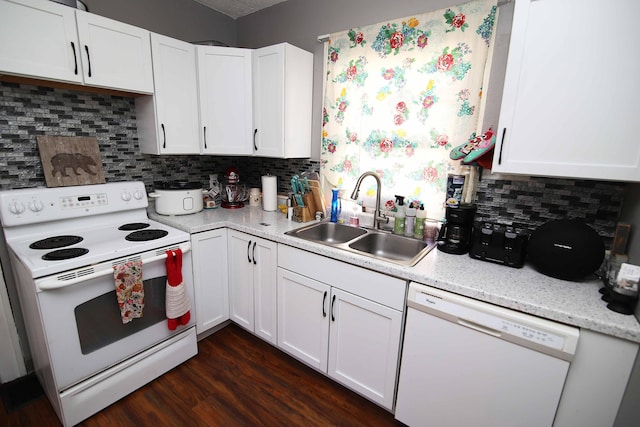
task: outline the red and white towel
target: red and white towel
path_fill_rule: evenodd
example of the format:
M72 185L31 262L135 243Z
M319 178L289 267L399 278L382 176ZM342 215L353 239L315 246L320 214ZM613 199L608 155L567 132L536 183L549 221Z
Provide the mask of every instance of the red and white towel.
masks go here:
M167 273L166 300L166 313L168 321L168 330L175 330L178 325L185 325L189 323L190 319L190 302L184 284L182 276L182 251L178 249L174 251L167 251L166 267Z
M117 299L121 314L123 325L135 318L139 318L143 316L144 300L144 289L142 281L142 261L130 261L113 267Z

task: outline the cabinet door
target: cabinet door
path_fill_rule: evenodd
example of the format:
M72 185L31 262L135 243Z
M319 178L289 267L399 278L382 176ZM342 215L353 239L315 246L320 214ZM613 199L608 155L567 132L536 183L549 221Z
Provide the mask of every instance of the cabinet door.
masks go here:
M252 127L252 79L251 50L247 49L206 46L197 46L198 83L200 102L200 132L202 140L202 154L249 155L253 153Z
M330 319L328 375L339 382L390 410L392 410L399 353L402 322L401 312L332 287Z
M251 249L251 256L254 267L253 281L254 291L254 308L255 334L267 341L275 345L277 344L277 301L276 297L277 289L277 243L266 240L254 238Z
M634 95L640 93L640 62L630 57L630 53L637 51L637 29L632 25L622 25L617 20L607 18L619 10L626 16L639 16L640 3L634 0L616 0L605 2L598 0L518 0L515 4L513 24L498 132L498 141L493 158L493 172L631 181L640 181L640 146L635 137L635 123L640 114L640 106Z
M0 60L0 72L68 82L82 83L82 72L79 55L79 47L76 29L74 9L50 1L34 0L2 0L0 4Z
M230 319L253 333L254 331L254 301L253 278L253 265L251 255L252 244L256 241L251 239L251 236L229 229L228 234L229 293Z
M76 11L76 16L85 84L89 85L143 93L154 93L151 58L150 33L146 30L83 11Z
M307 364L323 372L327 370L329 327L330 293L331 288L327 285L309 278L282 268L278 268L277 288L278 308L278 347Z
M254 153L259 156L272 157L284 157L284 66L285 62L284 55L284 45L280 45L270 46L258 49L253 52L253 67L254 85L253 89L254 123Z
M143 153L158 154L200 154L200 143L198 129L198 113L195 48L192 44L157 34L151 33L153 71L155 87L154 96L137 96L136 101L140 149Z
M227 229L220 229L195 234L191 236L192 246L192 258L194 278L196 314L196 329L199 334L229 319L228 274L227 251Z

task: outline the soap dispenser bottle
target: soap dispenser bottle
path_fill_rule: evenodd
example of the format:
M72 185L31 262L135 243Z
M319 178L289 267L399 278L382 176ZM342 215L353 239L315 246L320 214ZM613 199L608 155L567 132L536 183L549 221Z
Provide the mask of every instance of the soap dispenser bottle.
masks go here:
M408 237L413 237L416 220L416 210L417 206L412 201L405 211L406 217L405 222L405 226L404 235Z
M339 217L341 213L341 201L339 197L339 193L340 189L332 189L332 193L331 212L330 221L336 223L338 222Z
M393 233L403 235L405 230L405 214L404 197L396 195L396 200L397 204L396 209Z
M421 240L423 239L425 222L426 218L426 212L424 209L424 205L420 203L420 208L417 210L415 226L414 227L414 237Z

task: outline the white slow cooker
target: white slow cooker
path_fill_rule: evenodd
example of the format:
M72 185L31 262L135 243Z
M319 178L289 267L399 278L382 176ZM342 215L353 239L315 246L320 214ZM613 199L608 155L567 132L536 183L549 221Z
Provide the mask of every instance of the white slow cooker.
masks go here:
M197 213L203 210L203 195L205 192L200 184L176 181L163 184L160 188L156 188L154 192L147 195L155 200L155 209L158 214L163 215L183 215Z

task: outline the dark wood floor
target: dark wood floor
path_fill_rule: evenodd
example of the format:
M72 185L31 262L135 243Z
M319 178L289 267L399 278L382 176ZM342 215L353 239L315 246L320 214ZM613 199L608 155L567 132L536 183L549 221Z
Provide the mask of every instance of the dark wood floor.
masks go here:
M235 325L230 325L199 342L199 355L86 420L80 425L89 427L118 426L306 426L401 426L390 413L302 364ZM0 403L0 426L35 426L40 427L61 426L47 399L43 396L7 414Z

